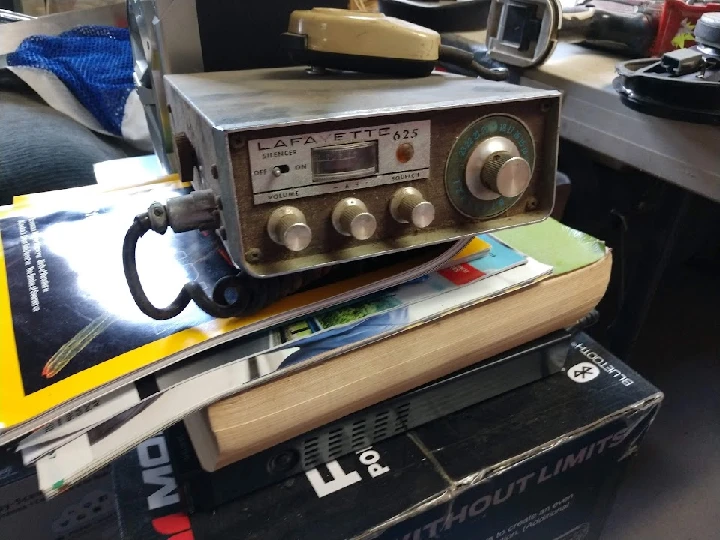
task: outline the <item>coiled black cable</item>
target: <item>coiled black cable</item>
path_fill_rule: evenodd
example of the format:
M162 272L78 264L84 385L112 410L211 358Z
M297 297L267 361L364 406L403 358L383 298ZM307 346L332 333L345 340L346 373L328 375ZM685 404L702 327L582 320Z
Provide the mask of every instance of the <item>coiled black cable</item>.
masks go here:
M173 301L166 308L158 308L152 304L145 294L137 271L136 254L137 243L142 236L150 230L150 220L148 214L144 213L135 217L125 236L123 246L122 255L125 277L134 300L142 312L154 319L165 320L175 317L188 305L191 299L189 291L184 287Z
M158 308L147 297L142 287L137 269L136 258L137 241L152 228L148 212L135 217L124 238L122 254L124 272L132 297L142 312L152 318L159 320L167 320L179 315L192 300L206 313L217 318L225 318L251 315L272 303L299 290L328 273L327 269L312 270L263 279L252 277L242 272L219 279L213 288L212 298L207 295L200 284L196 282L186 283L175 298L167 307Z

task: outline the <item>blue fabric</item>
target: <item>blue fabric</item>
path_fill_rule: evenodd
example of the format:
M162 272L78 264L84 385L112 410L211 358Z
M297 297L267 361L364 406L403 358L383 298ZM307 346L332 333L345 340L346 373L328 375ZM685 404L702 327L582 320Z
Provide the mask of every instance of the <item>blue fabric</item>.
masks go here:
M103 129L115 135L121 136L121 128L125 107L129 95L133 88L133 61L128 29L99 26L82 26L55 36L38 35L25 39L16 51L7 55L7 64L11 67L32 67L50 72L63 82L78 101L96 118Z

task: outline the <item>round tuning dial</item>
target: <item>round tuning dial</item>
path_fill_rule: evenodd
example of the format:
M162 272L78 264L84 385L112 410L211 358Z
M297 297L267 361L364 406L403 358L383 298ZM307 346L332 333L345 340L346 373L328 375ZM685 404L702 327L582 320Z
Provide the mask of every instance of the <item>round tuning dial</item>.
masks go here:
M356 198L347 198L340 201L335 207L332 214L332 222L335 229L341 234L345 236L351 236L358 240L368 240L375 232L377 224L375 217L369 212L365 204L360 200Z
M445 171L445 186L450 203L462 214L473 219L487 219L503 214L519 201L530 186L536 165L535 147L536 143L529 128L517 118L502 114L491 114L469 124L458 136L448 156Z
M267 231L272 240L278 244L282 245L291 251L297 252L303 250L310 244L312 237L312 231L306 223L304 214L297 208L290 206L284 206L275 210L271 215L267 224Z
M400 223L411 223L418 228L424 228L430 225L434 219L435 211L434 205L430 202L425 200L422 194L417 189L410 187L405 187L396 192L390 202L390 212L394 219Z
M504 197L515 197L523 193L528 186L531 178L531 170L527 161L520 157L514 156L509 152L502 151L492 154L486 161L481 170L481 178L484 185L492 191Z

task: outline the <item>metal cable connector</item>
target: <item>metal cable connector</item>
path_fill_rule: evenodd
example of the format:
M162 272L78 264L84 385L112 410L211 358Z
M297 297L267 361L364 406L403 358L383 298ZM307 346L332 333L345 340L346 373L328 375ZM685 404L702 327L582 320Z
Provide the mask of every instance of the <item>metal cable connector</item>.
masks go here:
M160 234L164 234L169 226L177 233L200 229L215 229L220 226L218 202L212 190L193 191L189 194L169 199L165 205L156 202L149 207L148 214L151 229Z
M146 213L136 216L124 239L122 257L125 275L131 294L140 310L150 317L159 320L166 320L179 315L192 300L205 312L214 317L247 316L280 299L299 290L328 273L328 269L324 268L264 279L253 278L238 270L235 274L220 278L213 288L210 297L198 282L188 282L183 286L174 300L166 307L158 307L152 304L144 292L137 269L136 258L136 246L141 237L150 230L164 234L169 226L177 233L200 229L217 229L220 224L218 203L212 191L198 191L190 194L170 199L165 204L153 203Z

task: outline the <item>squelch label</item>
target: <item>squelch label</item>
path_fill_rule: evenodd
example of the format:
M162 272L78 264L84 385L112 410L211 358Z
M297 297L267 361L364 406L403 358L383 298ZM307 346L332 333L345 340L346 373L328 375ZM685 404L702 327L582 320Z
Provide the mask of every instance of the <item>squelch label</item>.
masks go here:
M262 159L266 159L291 156L296 154L298 152L295 150L279 150L281 151L264 152L262 155Z

